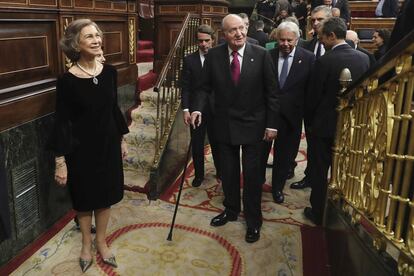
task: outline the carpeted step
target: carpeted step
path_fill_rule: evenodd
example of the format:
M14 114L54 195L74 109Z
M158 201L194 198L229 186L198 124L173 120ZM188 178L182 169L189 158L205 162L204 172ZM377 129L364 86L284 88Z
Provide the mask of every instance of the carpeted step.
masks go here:
M152 165L154 160L155 148L155 138L156 130L154 125L137 124L134 123L129 126L130 132L124 136L126 141L128 145L128 149L129 153L127 158L124 163L124 171L126 170L138 172L142 173L149 172L149 169Z
M137 124L142 124L147 126L151 125L155 125L157 109L152 107L144 107L141 105L140 107L136 109L131 112L131 119Z
M130 171L124 170L124 189L130 191L142 193L148 193L148 189L146 187L147 183L149 179L149 173L147 172L141 173L143 172Z
M136 59L138 63L143 62L149 62L154 60L154 49L144 49L142 50L137 50L137 55Z
M153 62L139 62L141 63L137 63L138 71L138 77L142 76L153 70Z
M137 84L137 90L138 92L146 90L154 86L157 80L158 76L158 75L151 70L146 74L138 77Z
M153 89L148 89L146 90L141 92L139 95L141 102L141 103L156 107L157 105L158 97L158 93L153 91Z
M149 49L153 48L153 46L154 46L152 41L146 40L138 40L137 43L137 48L138 50Z

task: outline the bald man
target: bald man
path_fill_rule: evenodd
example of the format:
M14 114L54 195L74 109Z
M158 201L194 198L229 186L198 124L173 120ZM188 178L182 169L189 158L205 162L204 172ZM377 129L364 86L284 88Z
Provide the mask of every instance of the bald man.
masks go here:
M210 49L203 66L201 85L194 95L193 102L192 123L193 127L197 127L201 124L203 116L200 112L211 93L214 97L214 131L220 155L220 167L224 199L224 211L212 219L210 225L216 227L221 226L230 221L236 221L241 210L240 197L243 202L243 211L247 226L245 241L251 243L256 242L260 237L260 230L262 223L261 201L263 180L261 158L264 145L263 140L271 141L276 138L278 113L280 107L276 83L276 73L269 52L262 47L246 42L247 29L243 21L238 15L230 14L223 19L222 26L226 43ZM240 177L241 173L240 164L240 150L242 154L243 178L243 194L241 198Z
M355 31L351 30L348 30L346 34L346 39L349 40L353 41L354 45L355 45L355 49L368 55L370 63L370 66L373 66L376 62L375 56L372 53L365 49L359 46L359 42L360 42L358 35Z

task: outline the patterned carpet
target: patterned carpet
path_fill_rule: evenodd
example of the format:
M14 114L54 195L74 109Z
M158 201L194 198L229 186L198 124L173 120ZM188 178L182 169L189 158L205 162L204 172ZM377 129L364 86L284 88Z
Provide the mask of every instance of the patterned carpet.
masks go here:
M304 224L310 224L303 216L302 212L308 201L309 191L294 191L289 189L288 184L301 178L306 160L303 149L298 156L297 176L288 182L285 189L286 203L279 205L272 203L269 184L264 185L263 202L263 210L265 221L262 228L261 238L257 243L249 244L244 241L246 225L241 215L237 221L218 228L209 226L209 222L222 208L222 192L220 183L214 177L215 173L208 147L206 147L206 179L200 187L194 189L190 184L194 174L191 162L186 177L172 241L166 240L168 234L177 194L179 178L173 183L170 190L163 195L162 200L148 202L144 194L126 191L124 199L112 208L112 214L108 230L108 242L117 258L119 267L115 269L103 264L99 254L94 260L94 264L84 275L294 275L303 275L301 228ZM11 275L82 275L78 263L81 236L71 221L14 271ZM271 172L269 168L266 177L269 181Z

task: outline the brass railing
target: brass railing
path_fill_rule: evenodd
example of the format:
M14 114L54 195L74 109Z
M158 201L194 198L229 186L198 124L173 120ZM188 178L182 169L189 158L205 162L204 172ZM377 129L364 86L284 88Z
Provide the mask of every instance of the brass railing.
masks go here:
M179 86L179 82L182 69L182 62L184 56L197 50L196 36L197 28L200 23L200 20L196 14L187 14L184 20L181 28L172 47L169 52L154 88L154 92L158 92L157 101L156 130L156 143L155 156L153 168L157 168L161 157L168 139L169 134L177 111L180 105L180 99L181 91Z
M354 85L350 87L339 96L338 119L329 192L329 200L341 210L350 215L355 226L362 222L369 229L376 249L380 251L394 249L397 253L395 257L398 261L399 273L403 275L414 275L414 182L413 178L414 154L414 107L413 103L414 77L413 55L414 51L414 30L392 49L377 66L370 71Z

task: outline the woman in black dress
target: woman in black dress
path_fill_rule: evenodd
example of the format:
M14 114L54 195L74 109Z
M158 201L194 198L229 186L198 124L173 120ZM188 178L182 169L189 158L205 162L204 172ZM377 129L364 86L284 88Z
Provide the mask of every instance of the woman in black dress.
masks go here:
M74 21L68 26L60 43L62 49L73 64L68 71L58 78L56 90L56 120L52 138L52 147L56 156L56 163L55 180L60 185L68 187L74 208L77 212L82 235L82 246L79 262L81 268L84 273L92 264L92 237L90 232L92 219L94 214L96 225L96 246L105 263L117 267L116 261L105 241L107 225L110 217L110 206L120 201L123 197L123 175L122 160L127 154L126 144L123 140L123 135L128 132L128 128L117 104L117 70L112 66L97 62L95 57L101 52L102 32L96 24L88 19L80 19Z

